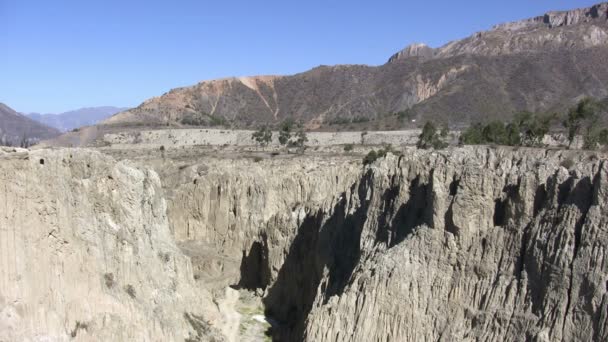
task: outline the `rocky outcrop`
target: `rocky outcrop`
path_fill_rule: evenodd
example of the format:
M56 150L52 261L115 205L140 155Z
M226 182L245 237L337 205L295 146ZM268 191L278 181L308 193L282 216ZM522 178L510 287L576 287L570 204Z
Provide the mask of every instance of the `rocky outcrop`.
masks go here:
M176 189L169 206L169 216L178 242L192 244L199 240L204 246L233 256L229 262L217 256L212 266L231 274L222 283L263 291L267 314L282 323L274 332L275 339L283 341L452 340L505 340L509 341L602 340L607 339L608 279L608 223L606 219L608 164L597 156L539 149L495 149L481 147L450 150L446 153L406 150L401 158L391 155L367 168L352 160L325 161L312 159L258 163L229 160L229 165L216 161L191 166L183 171L192 175L191 181ZM194 266L203 274L213 267L200 263Z
M304 339L312 341L389 340L486 340L591 341L604 340L608 336L606 311L608 307L606 236L608 226L604 212L607 198L603 195L608 173L607 163L597 160L587 161L568 171L558 160L571 158L529 151L524 154L477 150L470 154L453 153L449 159L442 155L405 157L398 162L387 160L371 172L384 186L370 186L372 208L383 208L378 212L368 212L362 235L359 261L342 293L317 296L307 319Z
M517 30L535 28L542 26L550 27L551 28L556 27L569 26L581 24L594 23L602 24L602 21L608 20L608 3L600 3L587 8L583 8L566 11L555 11L546 13L545 15L526 20L498 25L493 29L500 30Z
M496 25L491 30L479 32L462 40L456 40L436 49L432 49L423 44L416 44L409 46L391 57L389 63L415 56L422 56L426 58L444 58L462 55L502 56L511 54L553 51L563 49L577 50L599 46L605 46L608 42L608 3L601 3L591 7L564 11L549 12L544 15L524 20Z
M416 43L408 46L402 50L398 52L389 58L389 63L401 59L416 57L423 59L429 59L433 57L435 53L435 50L427 45L422 43Z
M221 336L212 325L219 317L209 294L195 286L190 260L182 254L173 241L166 217L166 204L158 177L154 172L137 168L127 162L117 162L97 152L79 150L35 151L4 149L0 154L0 341L36 341L101 340L114 341L221 340Z

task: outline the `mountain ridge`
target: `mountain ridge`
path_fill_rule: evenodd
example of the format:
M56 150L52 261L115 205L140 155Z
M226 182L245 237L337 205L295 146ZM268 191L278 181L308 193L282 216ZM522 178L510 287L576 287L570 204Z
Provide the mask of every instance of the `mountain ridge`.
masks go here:
M95 124L119 112L129 109L124 107L104 106L97 106L95 107L85 107L61 113L55 114L27 113L26 116L47 125L58 129L63 132L78 128Z
M0 142L4 144L15 145L23 143L35 143L41 140L53 138L60 134L59 130L43 124L17 112L4 103L0 103Z
M355 65L320 66L294 75L234 77L200 82L196 85L174 89L161 96L147 100L137 107L117 114L103 121L102 125L148 125L177 126L222 124L237 128L256 127L262 124L277 124L288 119L299 121L311 129L326 128L337 122L370 122L364 129L393 129L410 127L412 120L441 120L457 126L465 126L472 122L497 118L507 118L515 112L523 110L543 111L562 110L584 96L606 97L608 93L608 70L601 62L608 58L608 3L604 2L587 8L553 12L520 21L495 25L493 29L477 33L435 49L420 44L411 46L392 56L387 63L379 66Z

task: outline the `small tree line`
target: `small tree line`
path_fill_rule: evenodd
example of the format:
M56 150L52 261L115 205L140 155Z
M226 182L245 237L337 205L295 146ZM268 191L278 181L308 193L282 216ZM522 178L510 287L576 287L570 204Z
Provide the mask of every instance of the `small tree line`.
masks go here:
M28 148L32 146L32 140L24 133L19 141L18 147L24 148ZM0 146L17 146L15 142L5 135L0 136Z
M544 137L557 122L560 117L556 114L536 113L524 111L515 114L512 120L506 122L495 120L485 123L478 122L473 124L461 133L459 140L460 144L467 145L494 144L512 146L542 146ZM568 142L570 148L576 137L581 136L583 141L582 148L587 149L595 149L599 147L608 147L608 129L601 120L601 115L606 109L602 103L592 98L584 98L570 108L561 123L566 130ZM432 148L439 149L447 147L447 128L439 128L432 122L427 122L424 126L420 135L417 146L424 149Z
M505 123L496 119L486 124L476 123L465 130L460 137L460 143L466 145L489 144L493 144L515 146L539 146L542 142L543 138L547 134L556 115L540 114L525 111L516 114L510 122Z
M290 147L295 147L303 151L305 148L308 141L308 137L302 125L298 124L291 120L287 120L280 125L278 138L280 145ZM259 146L266 147L272 140L273 133L268 125L261 126L257 131L252 133L251 139L255 141Z

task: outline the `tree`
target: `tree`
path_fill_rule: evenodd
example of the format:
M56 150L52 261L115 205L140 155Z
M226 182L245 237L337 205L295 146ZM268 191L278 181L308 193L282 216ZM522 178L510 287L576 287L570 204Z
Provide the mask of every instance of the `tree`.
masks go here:
M594 99L588 97L582 99L574 106L569 109L567 117L562 124L568 129L568 134L569 146L571 145L576 135L578 135L583 127L586 129L585 134L590 134L590 131L596 123L598 118L598 113L601 108L600 103ZM588 137L589 142L595 138L592 137Z
M468 145L476 145L484 143L483 130L483 125L480 123L475 123L467 128L460 136L460 143Z
M21 148L29 148L30 146L30 142L26 134L24 133L21 140L20 145Z
M599 138L600 138L598 130L588 130L583 136L583 144L582 148L585 149L592 150L596 149L598 144L599 144Z
M266 126L262 126L259 130L254 132L251 137L253 141L254 139L260 146L264 147L268 145L272 140L272 133L268 127Z
M513 146L519 146L521 143L521 136L520 129L518 125L514 123L510 123L505 127L506 133L506 145Z
M484 142L497 144L504 145L507 143L507 132L504 123L500 121L495 120L487 124L482 130L482 135Z
M279 144L284 145L288 144L291 138L291 134L293 125L294 125L293 121L288 119L282 123L279 133Z
M603 146L608 146L608 129L606 128L605 128L601 130L599 134L599 144Z
M512 122L513 127L509 127L510 133L510 145L514 145L537 146L541 145L543 138L549 131L552 122L556 116L555 114L538 114L527 111L516 113ZM519 132L519 137L516 137L514 133L518 128Z
M597 148L599 144L599 146L608 146L608 128L602 128L597 125L592 125L594 126L588 128L583 136L583 148L592 150Z
M373 163L374 161L378 159L378 156L376 151L374 150L372 150L368 152L368 153L363 159L363 164L366 165Z
M437 149L442 149L448 146L447 142L444 141L444 139L447 135L447 129L445 128L440 131L438 131L434 123L428 120L424 125L417 144L417 148L426 149L432 148Z
M296 132L295 136L295 140L293 141L293 145L297 147L302 153L305 148L305 144L308 142L308 138L306 132L301 128Z

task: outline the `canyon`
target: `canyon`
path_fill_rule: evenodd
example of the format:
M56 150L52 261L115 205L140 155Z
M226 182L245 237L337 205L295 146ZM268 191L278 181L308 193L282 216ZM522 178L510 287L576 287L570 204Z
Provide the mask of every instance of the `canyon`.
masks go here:
M63 134L0 104L0 140L8 145L45 140L30 149L0 146L0 341L318 341L608 341L608 154L604 144L583 145L584 137L608 122L607 112L600 107L608 103L608 2L586 8L552 13L497 26L436 48L419 43L408 46L378 66L352 65L321 66L295 75L235 77L207 81L170 91L96 123ZM538 147L485 145L463 146L458 142L461 131L474 122L508 121L518 110L562 114L586 95L599 99L596 108L571 112L579 129L569 142L562 128L550 127ZM307 138L302 144L280 144L277 128L284 124ZM414 147L430 128L444 143L427 150ZM273 138L256 145L251 136L261 125L274 131ZM75 112L57 124L63 131L72 127ZM513 133L522 136L541 126L521 126ZM603 146L601 151L581 150L582 146Z
M0 154L0 227L2 282L0 297L0 340L153 340L230 341L270 339L278 341L416 341L422 340L597 341L608 339L608 169L606 154L566 150L477 146L428 152L405 146L370 165L361 165L361 154L262 154L262 159L195 150L193 146L158 149L52 149L30 150L4 148Z

